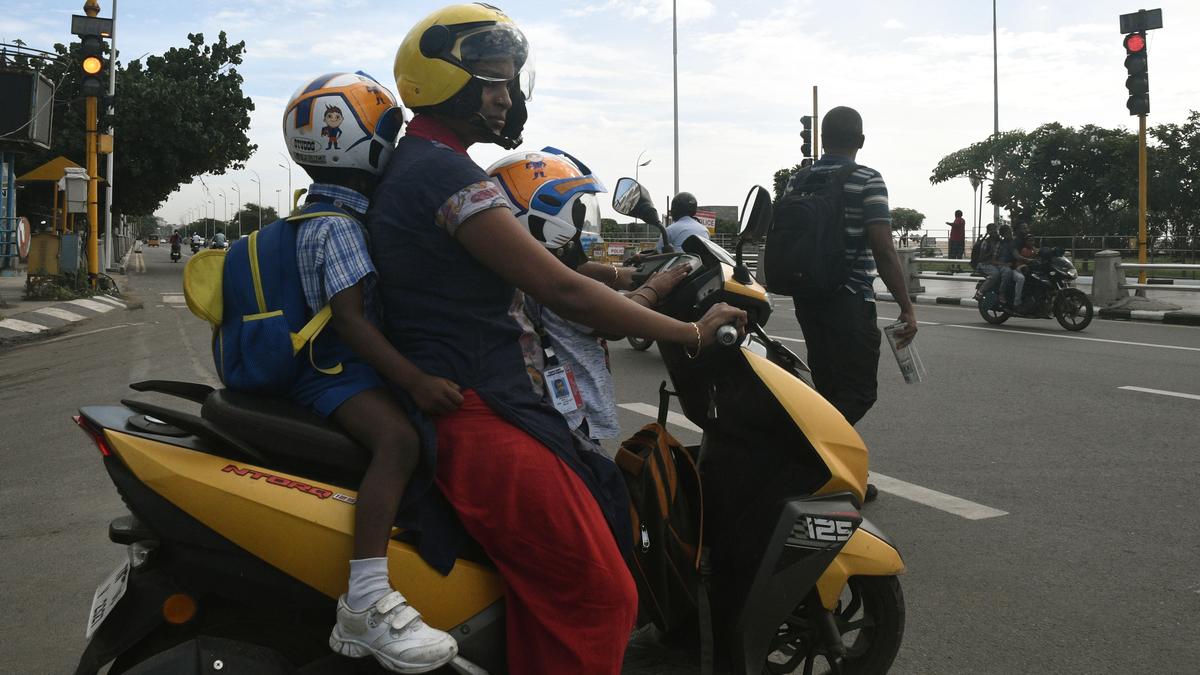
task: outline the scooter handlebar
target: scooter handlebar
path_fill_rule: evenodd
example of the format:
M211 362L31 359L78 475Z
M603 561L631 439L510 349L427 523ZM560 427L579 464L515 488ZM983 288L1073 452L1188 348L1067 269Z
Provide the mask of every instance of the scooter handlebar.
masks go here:
M732 325L723 325L716 330L716 342L720 345L727 347L738 343L738 331L736 327Z

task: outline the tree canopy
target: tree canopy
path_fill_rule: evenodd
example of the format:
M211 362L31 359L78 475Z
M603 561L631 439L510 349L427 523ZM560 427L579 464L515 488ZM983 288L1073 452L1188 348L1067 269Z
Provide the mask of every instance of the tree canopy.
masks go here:
M891 208L890 212L892 220L892 230L907 233L921 229L926 216L914 209L902 207Z
M933 185L961 177L984 179L989 200L1012 213L1014 222L1034 222L1036 231L1045 234L1134 235L1137 227L1137 135L1127 130L1087 125L1076 128L1048 122L1029 132L1021 130L1003 132L944 156L929 177ZM1200 233L1200 113L1192 111L1185 124L1163 124L1148 129L1148 227L1153 237L1168 236L1182 244Z
M230 44L222 31L215 42L206 45L203 34L189 34L187 46L172 48L166 53L118 65L112 125L114 129L114 208L116 212L135 215L150 214L181 185L202 174L222 174L231 169L240 169L256 148L247 138L253 102L241 92L243 79L235 67L242 64L245 42ZM42 72L58 84L53 121L52 147L48 150L18 155L18 172L25 172L61 154L84 166L84 99L79 96L78 45L54 45L61 58ZM106 118L101 118L100 129L107 127Z

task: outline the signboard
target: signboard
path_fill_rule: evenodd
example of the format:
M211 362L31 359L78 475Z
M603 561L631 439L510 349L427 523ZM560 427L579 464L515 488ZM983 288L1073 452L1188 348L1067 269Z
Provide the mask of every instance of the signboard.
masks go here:
M715 211L697 210L694 216L694 218L706 227L710 235L715 234L717 215Z
M625 252L626 244L622 243L611 243L607 245L607 255L611 257L623 257Z

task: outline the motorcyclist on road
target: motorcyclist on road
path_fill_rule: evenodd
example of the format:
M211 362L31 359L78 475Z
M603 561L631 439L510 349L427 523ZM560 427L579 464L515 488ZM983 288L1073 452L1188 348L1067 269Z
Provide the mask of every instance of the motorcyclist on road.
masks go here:
M709 240L708 228L694 218L698 208L697 198L690 192L680 192L671 200L669 210L672 221L666 228L667 243L671 246L674 251L681 251L683 242L689 237L694 235ZM656 245L656 251L662 252L664 247L663 239L661 235Z
M210 248L217 249L224 249L226 242L226 236L223 232L219 232L214 235L214 237Z
M496 564L507 585L508 672L618 675L637 612L636 589L620 550L630 544L628 494L612 461L579 445L558 411L548 403L541 341L523 312L525 293L568 320L583 321L612 334L632 334L687 345L692 352L714 342L719 326L745 323L744 312L719 303L697 323L680 322L650 310L563 265L516 220L502 191L466 153L474 143L495 143L512 150L519 144L532 82L528 42L511 18L483 3L448 6L431 14L411 29L395 56L395 75L403 103L416 112L377 187L368 224L384 308L385 333L392 343L425 371L460 384L465 401L457 411L436 419L438 485L463 526ZM438 538L457 556L452 532L425 530L422 539ZM430 434L432 423L417 429Z

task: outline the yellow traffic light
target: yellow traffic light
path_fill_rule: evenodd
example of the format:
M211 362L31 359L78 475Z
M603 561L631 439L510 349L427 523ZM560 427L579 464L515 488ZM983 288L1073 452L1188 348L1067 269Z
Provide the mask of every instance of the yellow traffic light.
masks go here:
M82 68L84 72L90 75L96 75L103 69L103 63L100 57L94 56L88 56L82 60Z

